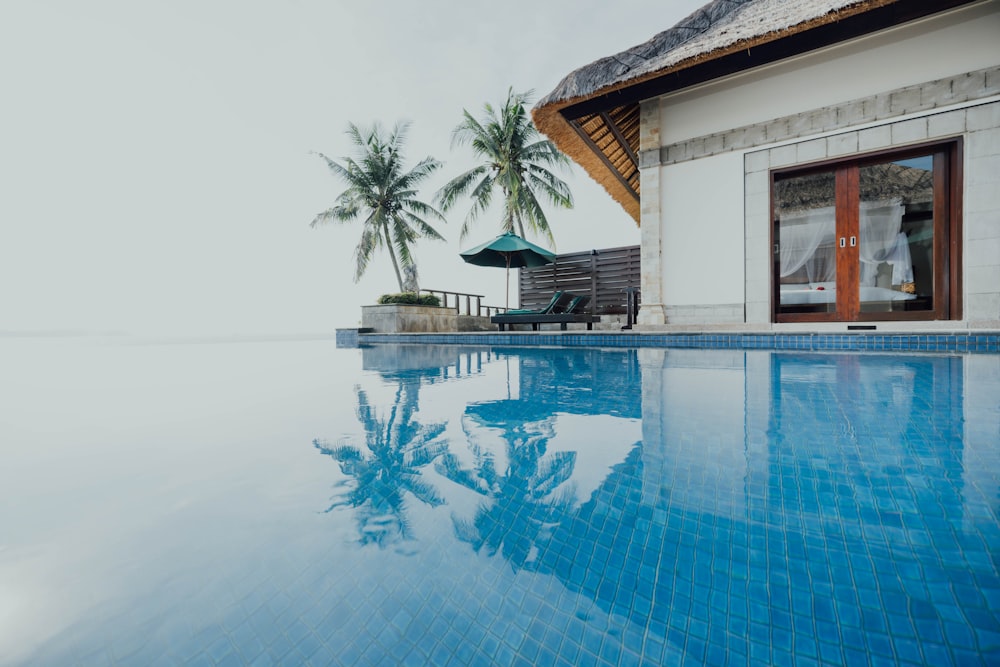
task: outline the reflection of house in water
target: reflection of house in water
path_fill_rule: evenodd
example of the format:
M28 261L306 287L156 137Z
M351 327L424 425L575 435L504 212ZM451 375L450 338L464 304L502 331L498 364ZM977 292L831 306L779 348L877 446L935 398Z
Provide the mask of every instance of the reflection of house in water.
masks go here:
M743 661L754 651L754 641L778 648L788 640L815 642L848 626L865 641L885 631L888 613L898 613L911 632L943 633L955 602L944 602L929 581L974 597L982 595L966 584L973 575L979 584L1000 589L988 543L998 511L996 385L1000 364L996 355L896 357L888 355L818 355L759 351L640 350L643 442L618 464L586 502L553 527L531 568L557 576L569 589L592 598L601 607L694 657L707 646L722 647ZM581 385L539 392L544 405L561 390L567 405L583 406ZM615 403L635 413L640 397L632 390ZM964 547L986 535L985 552L966 557ZM764 662L782 657L764 654Z

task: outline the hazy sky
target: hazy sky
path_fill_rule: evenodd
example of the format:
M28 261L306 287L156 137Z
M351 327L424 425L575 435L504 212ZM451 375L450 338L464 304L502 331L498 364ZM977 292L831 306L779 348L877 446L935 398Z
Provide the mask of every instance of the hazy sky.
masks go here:
M423 2L260 1L10 0L0 5L0 179L0 332L57 331L203 334L321 333L360 323L360 305L398 288L387 257L381 255L358 285L353 283L353 252L361 226L309 228L313 215L330 206L343 188L312 150L338 158L350 153L346 123L410 121L408 165L430 154L446 164L422 194L428 202L442 183L475 163L467 148L450 148L451 133L465 107L478 116L484 102L501 103L509 86L543 96L573 69L648 39L704 4L702 0L602 2L581 1ZM439 228L447 243L420 242L415 249L422 287L486 293L489 303L503 302L503 271L464 265L457 253L498 233L498 216L482 218L464 243L457 238L467 208L459 206ZM637 243L636 224L578 167L562 175L575 193L576 209L550 214L558 253Z

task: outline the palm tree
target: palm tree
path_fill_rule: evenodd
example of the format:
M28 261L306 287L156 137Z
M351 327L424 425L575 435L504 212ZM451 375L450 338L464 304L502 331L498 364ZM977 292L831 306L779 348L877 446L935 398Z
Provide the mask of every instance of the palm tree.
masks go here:
M488 209L496 189L502 194L504 215L501 229L525 236L525 227L553 242L552 234L539 201L541 195L557 207L572 208L573 202L569 187L545 167L569 165L569 159L548 140L541 139L525 108L531 93L515 93L509 88L507 99L502 108L496 110L488 103L484 105L484 116L478 121L463 108L464 120L453 130L452 145L470 144L473 150L483 161L480 165L458 176L441 188L436 197L443 211L450 210L463 195L468 194L472 200L472 206L461 228L461 238L465 238L470 224Z
M431 206L417 199L416 187L442 164L429 156L409 171L404 171L403 146L408 128L408 123L398 123L388 137L383 136L382 127L377 123L364 132L351 122L346 131L357 150L356 159L347 157L343 165L320 153L316 153L325 160L332 173L346 182L349 187L337 197L336 205L316 215L310 226L333 221L344 223L352 222L359 216L363 217L362 236L355 250L356 268L354 281L358 282L368 266L376 249L383 247L388 251L401 291L405 290L400 268L414 265L410 247L420 237L445 240L424 218L429 216L444 221L442 214Z

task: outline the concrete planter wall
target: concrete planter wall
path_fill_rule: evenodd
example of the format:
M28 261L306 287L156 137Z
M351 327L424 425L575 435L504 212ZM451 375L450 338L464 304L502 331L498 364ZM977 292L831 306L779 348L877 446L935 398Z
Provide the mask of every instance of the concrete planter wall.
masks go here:
M381 305L362 306L362 327L370 328L377 333L447 332L458 331L457 314L453 308L403 304L387 304Z

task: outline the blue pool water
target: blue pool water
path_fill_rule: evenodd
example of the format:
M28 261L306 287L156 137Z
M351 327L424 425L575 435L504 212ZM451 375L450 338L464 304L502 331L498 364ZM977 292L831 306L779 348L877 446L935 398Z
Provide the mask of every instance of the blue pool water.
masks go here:
M386 665L644 665L1000 665L1000 356L989 354L810 353L751 350L544 348L379 345L364 349L336 349L327 341L181 345L9 340L0 346L3 462L0 473L0 665Z

